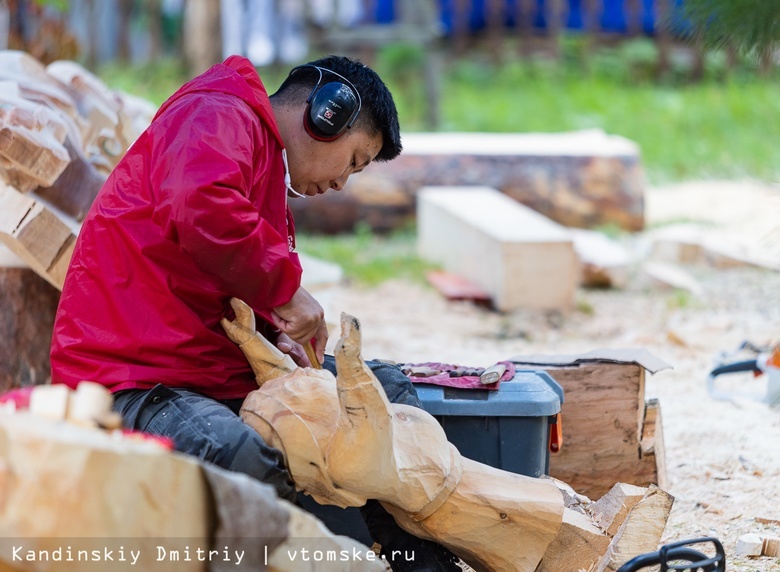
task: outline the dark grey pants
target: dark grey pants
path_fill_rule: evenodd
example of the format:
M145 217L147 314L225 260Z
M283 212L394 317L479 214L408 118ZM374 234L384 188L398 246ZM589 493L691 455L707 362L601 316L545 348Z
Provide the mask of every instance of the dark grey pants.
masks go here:
M115 410L122 414L125 427L171 438L177 451L187 453L231 471L241 472L274 486L279 496L293 501L296 496L294 485L285 465L281 452L267 445L253 428L243 422L238 413L243 399L219 401L188 390L158 385L150 390L128 390L115 393ZM422 407L414 387L398 367L374 361L366 362L382 385L390 402ZM335 359L327 355L323 367L336 374Z

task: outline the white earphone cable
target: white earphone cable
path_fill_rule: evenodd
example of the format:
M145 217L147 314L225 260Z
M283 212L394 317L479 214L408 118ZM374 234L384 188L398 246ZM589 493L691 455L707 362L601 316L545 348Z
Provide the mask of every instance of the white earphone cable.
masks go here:
M284 165L285 171L284 181L286 190L290 192L296 196L303 198L307 198L307 196L296 191L291 185L291 179L286 152L286 149L282 149L282 157Z

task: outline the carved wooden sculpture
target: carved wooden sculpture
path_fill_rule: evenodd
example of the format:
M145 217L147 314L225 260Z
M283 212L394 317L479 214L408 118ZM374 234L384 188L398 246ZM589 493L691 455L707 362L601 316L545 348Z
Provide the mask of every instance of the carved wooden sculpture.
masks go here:
M259 432L268 443L282 451L297 487L323 504L360 507L368 499L379 499L403 528L420 537L438 541L479 570L571 572L573 562L585 569L610 569L603 561L612 537L597 527L590 517L569 508L580 503L560 490L566 486L549 479L536 479L503 471L461 457L434 418L423 410L389 402L381 386L360 356L360 326L356 319L342 314L342 336L335 351L338 379L327 371L296 367L292 360L256 333L253 310L234 299L235 321L222 320L228 336L240 346L254 369L260 388L247 396L242 408L242 418ZM559 551L571 552L565 564ZM661 534L650 542L654 550ZM548 548L557 547L548 555Z

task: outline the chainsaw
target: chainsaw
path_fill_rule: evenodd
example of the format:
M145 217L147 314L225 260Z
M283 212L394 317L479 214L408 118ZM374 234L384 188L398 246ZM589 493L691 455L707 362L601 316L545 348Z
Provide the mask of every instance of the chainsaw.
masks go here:
M711 397L718 400L729 400L740 397L767 403L771 406L780 406L780 344L770 347L759 347L744 341L735 352L730 354L721 354L716 361L716 365L710 372L706 380L707 390ZM723 375L739 373L741 372L752 372L755 376L766 375L767 383L765 395L759 396L755 394L729 392L716 387L716 378ZM737 353L746 351L754 355L748 359L733 361Z
M710 537L680 541L662 546L658 551L645 554L635 557L621 566L617 572L636 572L652 566L660 566L660 572L673 571L704 572L725 572L726 568L725 550L718 539Z

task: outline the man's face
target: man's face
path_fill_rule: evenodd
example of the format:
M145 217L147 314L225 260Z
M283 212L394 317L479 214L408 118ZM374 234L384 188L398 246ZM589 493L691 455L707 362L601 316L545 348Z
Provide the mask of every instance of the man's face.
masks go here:
M329 189L342 190L350 174L362 171L378 154L382 145L382 136L378 132L370 134L362 129L351 129L334 141L328 142L316 141L302 130L295 144L288 145L287 151L288 155L292 187L299 193L310 196L326 193Z

